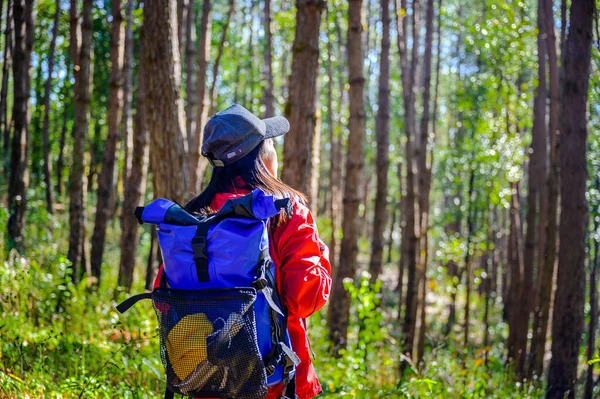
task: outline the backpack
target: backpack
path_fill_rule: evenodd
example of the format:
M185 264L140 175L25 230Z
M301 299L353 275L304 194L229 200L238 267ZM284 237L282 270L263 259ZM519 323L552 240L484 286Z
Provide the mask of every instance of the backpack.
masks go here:
M143 207L138 207L134 214L139 222L156 225L159 243L163 255L164 267L159 286L151 292L132 296L116 307L121 314L142 299L151 299L158 321L161 359L166 371L165 398L173 398L174 392L191 398L262 399L267 395L268 387L283 382L283 398L295 399L295 368L300 360L291 348L287 325L287 312L280 299L277 290L274 265L269 255L269 219L284 211L290 216L292 211L290 199L275 199L258 188L244 196L228 200L218 213L208 216L193 215L174 202L160 198Z

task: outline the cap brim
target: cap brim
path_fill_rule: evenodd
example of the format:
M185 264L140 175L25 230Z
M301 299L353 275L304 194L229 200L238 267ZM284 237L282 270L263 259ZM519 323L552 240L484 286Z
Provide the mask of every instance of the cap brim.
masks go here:
M290 125L287 119L281 116L271 117L273 118L262 119L266 127L265 138L271 138L284 135L290 130Z

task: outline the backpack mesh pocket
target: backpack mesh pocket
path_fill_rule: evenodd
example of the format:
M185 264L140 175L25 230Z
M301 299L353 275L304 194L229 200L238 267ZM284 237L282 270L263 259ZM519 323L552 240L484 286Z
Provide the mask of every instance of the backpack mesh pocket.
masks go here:
M209 397L251 399L263 399L267 392L266 372L257 341L256 326L253 304L256 298L256 291L252 288L244 288L188 291L163 288L153 291L152 297L160 332L161 356L166 372L168 388L174 392L193 397Z

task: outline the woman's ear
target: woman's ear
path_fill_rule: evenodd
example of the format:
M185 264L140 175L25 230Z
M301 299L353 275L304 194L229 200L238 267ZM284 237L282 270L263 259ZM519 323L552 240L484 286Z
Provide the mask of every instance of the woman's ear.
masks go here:
M274 147L272 138L264 141L263 150L261 155L261 159L267 169L273 176L277 177L278 165L277 153Z

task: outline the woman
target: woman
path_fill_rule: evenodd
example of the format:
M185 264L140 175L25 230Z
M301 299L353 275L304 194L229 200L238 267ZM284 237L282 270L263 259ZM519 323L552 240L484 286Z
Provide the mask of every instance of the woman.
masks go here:
M208 121L204 131L202 154L207 157L214 167L210 183L201 194L186 205L187 210L193 212L214 212L219 210L228 199L245 195L255 188L261 188L265 193L282 198L292 198L293 214L287 218L283 213L270 223L270 254L276 267L276 280L282 300L288 311L288 328L292 346L301 361L296 370L296 393L299 399L308 399L320 394L321 388L311 361L305 320L323 306L329 297L331 281L327 247L319 238L316 224L307 206L303 195L277 179L278 161L272 138L287 133L290 124L284 117L278 117L262 120L241 106L234 105L215 115ZM282 384L270 388L267 399L274 399L281 396Z

